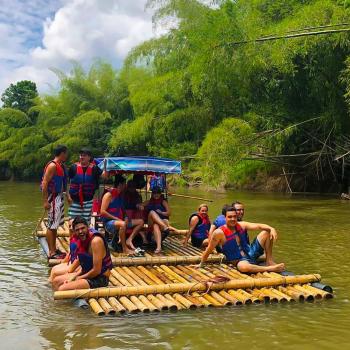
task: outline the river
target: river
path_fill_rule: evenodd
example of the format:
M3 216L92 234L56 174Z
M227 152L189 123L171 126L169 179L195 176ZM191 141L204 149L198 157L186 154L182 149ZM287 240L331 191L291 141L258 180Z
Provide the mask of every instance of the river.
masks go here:
M0 187L0 349L69 349L73 350L82 349L232 349L236 348L255 349L349 349L350 309L349 251L350 247L349 222L350 203L327 197L291 197L280 194L226 192L221 194L197 189L179 190L183 193L214 198L209 210L211 217L216 216L224 203L240 199L246 206L245 221L264 222L276 227L279 233L279 239L275 247L275 259L286 263L288 270L298 273L320 273L325 283L334 287L335 299L322 302L264 305L180 311L176 313L164 312L159 313L99 318L89 311L75 308L70 301L54 301L51 289L47 282L48 268L40 247L31 234L42 211L38 184L1 182ZM196 209L198 201L172 197L170 203L173 212L172 223L181 228L186 227L188 215Z

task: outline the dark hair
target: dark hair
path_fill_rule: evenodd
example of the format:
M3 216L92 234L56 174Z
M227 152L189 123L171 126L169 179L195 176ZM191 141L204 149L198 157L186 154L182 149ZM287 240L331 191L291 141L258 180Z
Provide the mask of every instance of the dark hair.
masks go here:
M85 154L91 157L92 157L92 153L91 150L85 147L84 147L80 149L79 154Z
M126 181L125 177L124 177L120 174L116 174L115 176L114 183L114 187L118 187L119 184L123 184L127 182Z
M227 204L225 204L222 209L222 213L221 211L222 215L225 215L227 210L227 208L232 207L231 205Z
M159 187L155 187L152 189L152 193L156 193L157 194L162 193L162 189Z
M87 221L84 217L80 216L76 216L72 222L72 227L74 231L76 225L80 224L84 224L84 225L88 226L88 222Z
M68 149L65 145L58 145L54 148L53 152L55 157L59 156L62 153L66 153Z
M223 208L224 213L222 214L226 216L227 212L232 211L236 212L236 209L232 206L227 206L224 210Z

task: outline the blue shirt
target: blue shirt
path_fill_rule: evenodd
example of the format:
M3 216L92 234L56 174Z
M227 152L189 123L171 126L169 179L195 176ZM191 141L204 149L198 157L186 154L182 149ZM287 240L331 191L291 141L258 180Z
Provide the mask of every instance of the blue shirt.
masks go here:
M217 216L213 223L213 225L217 228L218 228L226 224L226 220L224 215L220 214L222 215Z

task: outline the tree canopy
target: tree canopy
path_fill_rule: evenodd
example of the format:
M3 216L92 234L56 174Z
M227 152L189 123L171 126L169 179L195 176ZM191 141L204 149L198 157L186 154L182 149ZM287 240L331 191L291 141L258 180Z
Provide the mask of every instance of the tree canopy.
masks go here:
M153 8L155 25L169 24L170 29L163 35L140 44L131 51L119 72L106 62L96 61L87 72L76 63L68 75L56 71L62 85L57 94L35 98L32 106L18 115L17 106L5 104L0 114L0 159L19 177L36 176L56 143L66 143L74 154L81 145L90 145L96 155L119 155L144 154L193 159L187 166L187 173L201 176L205 182L215 185L239 185L256 180L256 174L279 175L283 172L291 174L288 178L296 189L329 189L338 183L347 184L349 162L350 128L349 108L350 102L350 44L348 32L301 36L293 38L258 42L253 39L272 36L283 36L299 33L321 32L325 29L343 28L350 18L350 8L347 1L327 0L217 0L209 3L197 0L148 0L148 6Z

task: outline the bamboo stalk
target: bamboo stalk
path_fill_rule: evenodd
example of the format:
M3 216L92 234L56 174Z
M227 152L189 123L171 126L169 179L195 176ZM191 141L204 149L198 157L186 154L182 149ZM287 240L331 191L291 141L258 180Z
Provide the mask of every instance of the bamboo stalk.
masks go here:
M151 294L162 293L160 294L186 292L190 289L193 291L205 291L208 286L204 283L196 283L177 283L161 285L136 286L120 287L104 287L95 289L85 290L55 291L54 296L55 299L78 298L85 297L83 298L117 296ZM248 288L250 289L268 287L291 284L308 283L318 281L322 278L316 274L314 275L281 276L278 278L267 278L238 280L232 280L222 283L215 283L212 285L211 290L233 289L241 289Z
M88 301L91 308L96 315L101 316L105 315L105 313L101 306L99 304L96 299L90 298Z
M176 311L180 309L181 309L181 307L179 308L177 303L161 294L157 294L156 297L167 306L170 311Z
M229 289L231 290L226 291L235 298L242 302L243 304L247 305L252 304L252 302L251 298L244 295L243 295L236 290Z
M173 298L184 306L185 308L190 309L192 310L197 308L195 304L190 301L180 294L176 293L173 296Z
M238 289L237 292L241 294L241 295L246 297L249 298L252 302L252 303L256 304L260 304L260 300L252 295L246 291L242 289Z
M132 295L131 297L130 295L130 301L142 312L146 313L150 312L150 309L144 304L141 301L137 296Z
M324 299L329 299L333 298L333 294L330 293L313 287L309 285L303 285L304 288L311 291L315 293L318 293Z
M297 284L293 286L295 289L310 295L315 299L322 299L322 296L319 292L318 294L318 290L314 291L312 291L308 290Z
M110 304L118 313L123 314L127 311L126 310L124 306L114 297L111 297L107 299Z
M211 290L210 295L214 298L221 304L225 306L231 306L233 304L232 301L229 300L225 298L221 295L218 293L214 291L212 291Z
M299 301L303 301L305 300L305 296L301 293L298 291L296 291L288 287L279 286L278 289L280 291L286 294L295 300Z
M163 302L158 298L152 295L148 295L147 298L148 300L160 310L168 310L169 308L168 304Z
M194 296L193 294L189 295L186 294L185 297L187 299L192 302L192 303L196 305L197 308L204 308L206 305L201 302L199 298Z
M221 290L223 291L219 291L219 294L226 299L231 301L233 304L234 305L241 305L243 304L242 301L239 300L225 291L226 290Z
M141 295L140 294L139 299L151 312L157 312L161 310L161 308L156 307L150 300L143 295Z
M196 292L195 292L191 294L193 295L192 296L196 297L199 301L200 302L206 307L213 307L214 305L208 300L203 297L203 296Z
M137 306L126 297L124 296L123 296L119 298L119 301L126 310L131 313L136 313L140 311Z
M114 308L109 304L107 300L103 298L99 298L98 301L99 304L103 310L106 315L114 315L116 312Z
M128 268L136 275L144 281L149 285L152 285L156 283L148 277L148 276L144 274L136 267L131 266L131 267Z
M176 300L169 294L164 294L164 297L170 301L172 303L176 305L177 309L177 310L181 310L185 308L181 303Z
M267 303L269 303L270 299L270 297L266 295L259 289L254 288L254 289L248 291L253 295L251 296L255 297L262 302Z
M208 294L203 294L202 297L207 300L210 304L217 307L221 307L225 305L222 304L210 295Z

